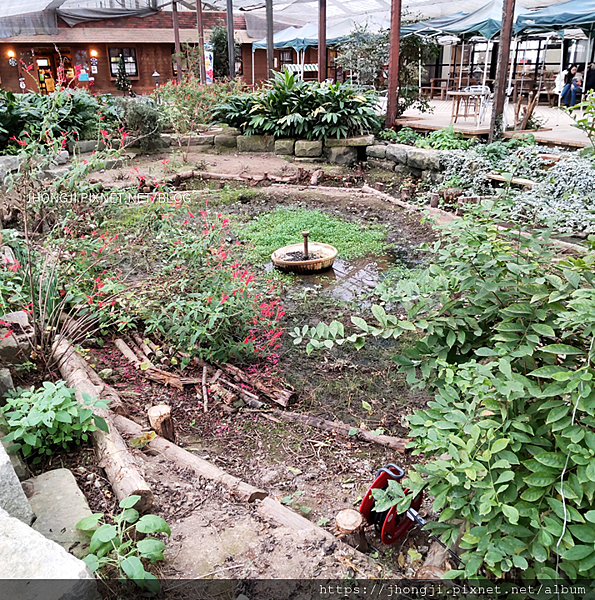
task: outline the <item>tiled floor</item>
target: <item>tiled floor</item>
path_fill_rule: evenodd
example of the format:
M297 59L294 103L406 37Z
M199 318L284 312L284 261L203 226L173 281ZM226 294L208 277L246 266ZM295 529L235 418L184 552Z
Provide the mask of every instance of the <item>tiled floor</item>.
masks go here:
M542 105L535 109L535 116L543 121L542 129L533 133L539 142L550 144L558 144L582 147L589 145L589 140L585 133L573 126L574 122L570 116L556 107L552 108ZM431 100L430 104L432 111L428 113L422 113L416 109L409 109L398 122L402 125L406 124L416 129L424 127L431 130L447 127L451 122L452 100ZM482 134L489 133L489 114L484 123L476 126L474 115L466 118L459 117L456 123L452 123L455 129L465 133ZM514 118L514 104L507 107L508 122L512 122Z

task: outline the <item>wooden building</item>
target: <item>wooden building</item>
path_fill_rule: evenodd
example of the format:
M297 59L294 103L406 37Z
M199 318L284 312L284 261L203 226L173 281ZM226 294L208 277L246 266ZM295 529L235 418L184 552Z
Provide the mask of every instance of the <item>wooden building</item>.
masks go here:
M58 18L58 33L54 35L21 35L0 40L0 88L16 92L37 91L48 93L52 91L59 76L71 87L87 88L94 93L107 93L122 94L114 88L121 54L135 94L151 93L155 88L154 73L159 73L159 83L176 78L175 61L171 58L175 51L172 12L162 11L145 17L132 16L80 23L71 27ZM179 11L180 41L197 44L196 12ZM225 12L204 12L205 40L209 41L211 29L218 24L225 24ZM244 17L234 16L237 43L252 42L247 38Z

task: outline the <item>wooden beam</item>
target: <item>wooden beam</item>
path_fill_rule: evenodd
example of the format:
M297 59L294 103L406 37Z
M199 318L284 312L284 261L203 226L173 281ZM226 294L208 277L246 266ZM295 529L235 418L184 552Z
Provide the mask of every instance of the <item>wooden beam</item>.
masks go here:
M397 112L398 79L399 71L400 36L401 20L401 0L392 0L391 5L391 19L390 42L388 88L387 105L386 126L392 128L395 123Z
M327 77L327 57L326 34L327 29L326 26L326 0L319 0L319 13L318 36L318 81L321 83L325 81Z
M201 0L196 0L197 24L199 47L200 75L200 83L204 85L206 82L206 69L205 64L204 41L204 28L203 17L202 4Z
M177 78L179 84L182 80L182 73L181 50L180 38L179 23L177 4L176 0L172 0L172 15L174 34L175 46Z
M266 0L266 29L267 47L266 51L267 55L267 75L269 79L273 77L274 65L274 51L273 28L273 0Z
M502 130L502 119L504 108L506 92L508 68L509 66L512 32L514 20L515 0L504 0L502 7L502 19L498 53L498 57L494 89L494 100L490 126L489 141L492 142L495 136L500 136L502 132L497 130Z
M227 8L226 10L227 26L228 52L229 74L230 79L235 79L235 42L234 35L233 12L233 0L227 0Z

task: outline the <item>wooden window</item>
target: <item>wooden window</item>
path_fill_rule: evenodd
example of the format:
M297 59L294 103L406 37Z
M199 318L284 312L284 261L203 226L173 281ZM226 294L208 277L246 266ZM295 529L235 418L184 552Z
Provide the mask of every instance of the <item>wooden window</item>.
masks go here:
M293 50L289 49L290 50L280 50L280 63L281 67L282 67L287 64L293 64Z
M138 77L138 68L135 48L109 48L108 51L109 56L110 74L111 78L117 78L120 58L121 55L125 64L126 71L129 77Z

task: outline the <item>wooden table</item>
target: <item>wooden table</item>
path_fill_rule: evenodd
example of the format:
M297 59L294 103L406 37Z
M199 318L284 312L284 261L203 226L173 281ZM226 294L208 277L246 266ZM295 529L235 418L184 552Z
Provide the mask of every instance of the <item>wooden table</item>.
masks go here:
M459 116L466 118L470 116L468 111L471 99L474 101L473 115L476 125L478 116L481 96L478 92L454 91L448 91L447 93L453 100L451 116L451 123L456 123ZM464 106L464 110L461 114L460 107L461 101L463 101Z

